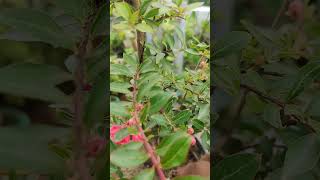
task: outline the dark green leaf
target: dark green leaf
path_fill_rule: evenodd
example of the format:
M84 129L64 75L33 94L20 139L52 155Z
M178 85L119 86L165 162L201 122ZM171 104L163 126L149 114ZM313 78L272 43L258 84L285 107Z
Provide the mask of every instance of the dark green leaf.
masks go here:
M289 144L284 163L284 167L283 170L284 176L292 176L304 173L314 168L318 162L320 157L320 138L315 134L309 134L299 138L295 141Z
M240 87L240 78L236 71L235 71L229 67L223 66L214 66L213 69L214 69L213 74L213 80L216 85L221 88L225 91L231 95L235 95L239 93Z
M63 159L54 153L49 150L48 143L54 139L60 139L67 135L69 130L64 128L60 128L45 126L33 125L35 126L30 126L21 128L13 127L4 127L0 128L0 141L1 145L0 152L0 166L2 171L8 171L12 169L19 171L31 172L39 174L58 173L64 172L65 168L64 164Z
M223 57L239 51L246 47L250 40L251 36L246 32L236 31L232 31L234 32L230 32L225 35L217 40L217 42L214 46L213 55L213 59L223 58L221 57Z
M205 180L203 177L199 176L184 176L182 177L177 177L172 180Z
M311 62L306 65L299 71L297 79L293 86L291 88L289 93L287 97L287 100L291 100L297 96L301 93L302 93L304 89L308 87L313 81L320 73L320 61L315 61L317 62Z
M282 125L280 115L280 110L276 105L272 104L268 104L265 108L263 113L263 117L264 121L268 122L270 124L276 128L282 128Z
M248 180L253 180L258 170L259 166L256 155L252 154L236 154L229 156L222 160L216 165L215 165L211 171L214 172L213 175L213 179L218 180Z
M0 13L0 23L11 27L18 31L22 34L27 36L26 38L22 38L21 40L34 41L39 41L51 44L55 47L61 47L70 49L73 48L74 40L70 39L71 35L66 34L62 28L49 16L41 11L29 9L20 9L14 8L16 9L2 9ZM19 39L14 39L17 40Z
M69 97L59 90L54 86L61 83L72 79L71 75L54 66L39 64L33 64L25 63L23 64L19 64L11 65L1 68L0 69L0 92L15 95L32 98L51 102L64 103L69 101Z
M189 110L184 110L180 112L174 117L173 121L177 124L182 124L188 121L189 121L190 118L192 114L193 113Z

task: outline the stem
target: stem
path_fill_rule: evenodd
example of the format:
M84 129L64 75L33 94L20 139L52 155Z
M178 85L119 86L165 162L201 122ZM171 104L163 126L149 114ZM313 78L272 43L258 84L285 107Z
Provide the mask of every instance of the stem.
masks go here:
M76 87L73 103L74 103L75 119L73 123L74 139L74 160L73 169L75 177L77 177L81 180L91 180L89 164L86 156L86 152L87 138L86 129L83 121L84 101L83 102L84 97L84 93L82 88L84 87L85 74L84 70L85 62L84 64L85 57L87 53L87 46L89 42L90 31L90 27L92 22L92 16L88 16L82 28L82 37L76 50L75 54L78 59L74 79Z
M137 82L139 75L139 71L138 69L135 75L134 74L133 92L133 106L134 110L133 117L137 122L137 124L136 126L143 139L143 142L145 149L147 152L150 158L160 180L166 180L166 178L162 169L160 165L160 159L159 159L151 145L150 145L146 136L145 135L144 131L141 126L140 120L138 114L139 113L135 107L136 107L137 101L136 99L137 95Z
M160 159L156 154L154 150L151 145L150 145L142 127L141 128L141 123L138 115L139 113L136 108L137 100L137 91L138 93L137 80L139 79L140 71L139 73L139 68L137 68L133 81L133 93L132 91L133 97L133 106L134 110L133 117L137 122L136 126L143 139L143 143L144 147L147 152L154 167L159 178L159 180L166 180L166 178L160 164ZM143 62L143 58L145 39L145 33L141 32L137 30L137 46L139 62L140 64ZM134 0L133 3L134 8L137 10L140 8L140 0Z

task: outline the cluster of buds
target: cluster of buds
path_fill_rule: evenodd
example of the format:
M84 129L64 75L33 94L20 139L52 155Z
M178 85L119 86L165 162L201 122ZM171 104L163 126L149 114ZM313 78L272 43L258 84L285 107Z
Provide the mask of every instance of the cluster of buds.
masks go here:
M115 138L116 133L120 131L121 129L133 126L135 126L138 124L138 120L134 117L130 118L125 124L121 125L113 125L110 129L110 138L115 144L124 145L122 144L127 144L131 142L143 142L143 138L141 134L130 134L119 141L116 141ZM144 106L141 104L136 104L135 109L136 112L140 112L142 110Z
M192 138L191 145L195 145L196 144L196 140L194 136L193 137L194 131L195 130L191 127L189 127L187 131L187 133L191 135Z
M288 7L288 11L287 9L286 15L295 20L301 22L304 18L304 2L303 4L302 0L294 0L291 2L290 3Z

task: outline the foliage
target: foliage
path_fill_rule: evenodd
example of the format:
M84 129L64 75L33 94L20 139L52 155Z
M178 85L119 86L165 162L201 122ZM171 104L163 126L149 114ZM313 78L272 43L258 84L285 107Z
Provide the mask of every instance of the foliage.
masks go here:
M4 121L0 128L1 136L0 142L1 146L1 155L0 171L5 174L13 174L18 177L33 179L35 174L42 174L53 178L67 179L70 175L74 176L77 172L71 169L70 163L78 150L73 144L78 138L71 135L73 131L72 124L78 112L74 112L75 101L73 102L76 67L81 58L84 62L84 69L86 76L82 79L85 83L84 87L79 87L83 93L84 117L80 116L81 123L85 124L85 132L88 136L85 143L86 149L79 151L84 151L86 160L90 160L89 168L96 179L104 179L106 175L102 176L105 172L107 155L104 153L106 142L105 130L107 107L107 81L105 59L107 50L105 41L106 35L106 5L98 6L92 1L84 1L73 0L69 1L58 1L48 6L47 2L42 2L47 9L41 7L28 9L27 4L21 4L16 7L2 7L0 14L1 33L0 38L4 41L26 49L26 53L22 56L17 56L9 62L1 62L0 72L1 76L1 93L19 98L36 99L50 104L51 108L59 115L55 123L62 127L43 125L35 125L29 117L19 111L15 112L9 108L1 108L0 114L6 114ZM30 56L28 49L41 53L43 48L47 50L42 62L36 59L32 61L26 58L34 59L37 55ZM84 44L88 51L83 51L79 45L84 42L83 38L89 42ZM89 86L93 86L91 92L90 90ZM9 122L14 118L15 122Z
M217 99L215 104L219 117L215 124L214 132L218 135L214 145L215 159L214 167L216 179L320 179L317 171L319 167L319 115L318 110L319 92L319 48L318 44L319 36L318 28L319 24L319 16L314 11L314 5L306 1L302 3L292 1L295 5L289 4L281 14L288 17L275 19L272 27L257 25L248 20L240 20L241 27L235 31L229 32L223 37L217 39L214 44L213 66L215 78L213 76L214 97L224 94L223 101Z
M180 6L180 1L169 3L161 1L146 1L141 1L140 8L136 9L128 3L113 1L111 5L111 48L110 66L111 84L111 125L116 134L111 134L114 139L111 143L111 175L125 178L120 168L129 167L136 167L146 162L150 158L144 159L143 157L151 153L146 145L128 149L127 146L130 140L146 144L154 144L155 152L160 158L161 167L165 170L180 166L187 161L187 157L190 147L194 142L194 137L187 133L187 129L193 128L196 134L200 135L201 142L208 152L209 148L209 129L210 125L209 114L209 63L209 45L196 36L191 39L192 31L188 29L189 35L185 36L179 26L179 20L186 19L189 24L189 17L185 14L203 3L191 4L185 7ZM147 33L147 41L141 45L144 50L142 59L140 59L138 50L140 45L136 43L140 32ZM153 180L153 175L158 176L158 171L156 167L154 173L152 169L145 170L134 178L143 177ZM181 73L177 68L176 60L181 53L185 55L185 64ZM122 130L116 130L119 125ZM138 128L142 126L142 131Z

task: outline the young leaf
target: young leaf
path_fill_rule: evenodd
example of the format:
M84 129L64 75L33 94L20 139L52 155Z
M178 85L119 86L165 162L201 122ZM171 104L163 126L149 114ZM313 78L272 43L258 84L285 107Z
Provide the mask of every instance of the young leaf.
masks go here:
M188 154L191 143L191 136L188 134L184 132L176 132L164 138L157 148L157 152L160 157L162 167L165 169L168 169L179 166L185 162Z
M259 167L259 163L255 154L235 154L230 156L229 156L222 160L216 165L212 168L213 179L217 180L230 179L238 179L249 180L254 179Z
M125 19L125 20L129 20L129 18L132 14L132 10L131 7L128 3L124 2L119 2L115 3L115 8L118 14L119 15Z
M147 18L145 19L150 18L151 18L157 15L158 15L159 11L159 8L155 8L150 10L145 14L144 18Z
M115 165L120 167L127 168L132 168L138 166L148 160L149 158L146 152L139 150L135 150L124 148L120 148L110 153L110 162Z
M296 97L301 93L302 93L305 88L307 88L320 73L320 61L315 61L311 62L306 65L299 71L297 79L293 86L291 88L288 94L287 99L288 101L291 100Z
M0 13L0 24L8 25L8 26L12 27L15 31L20 30L18 31L27 36L27 38L22 38L22 40L33 41L39 41L51 44L55 47L61 47L69 49L72 49L75 41L75 39L70 38L73 36L68 35L52 18L43 12L37 10L29 9L22 9L16 8L14 9L2 9Z
M52 102L61 103L65 103L70 101L69 97L55 87L56 85L67 81L72 79L71 75L54 66L39 64L34 64L24 63L22 64L16 64L7 66L0 68L0 92L8 94L20 96L42 100Z
M139 173L138 175L134 177L134 180L153 180L155 175L155 171L154 168L148 168L150 169L146 169Z
M233 53L239 52L241 50L246 47L250 40L251 36L246 32L238 31L234 31L226 34L223 37L219 38L213 48L213 59L217 59L229 55Z
M152 33L153 31L152 27L149 25L145 23L140 23L135 26L137 30L141 31L142 32L147 32Z

